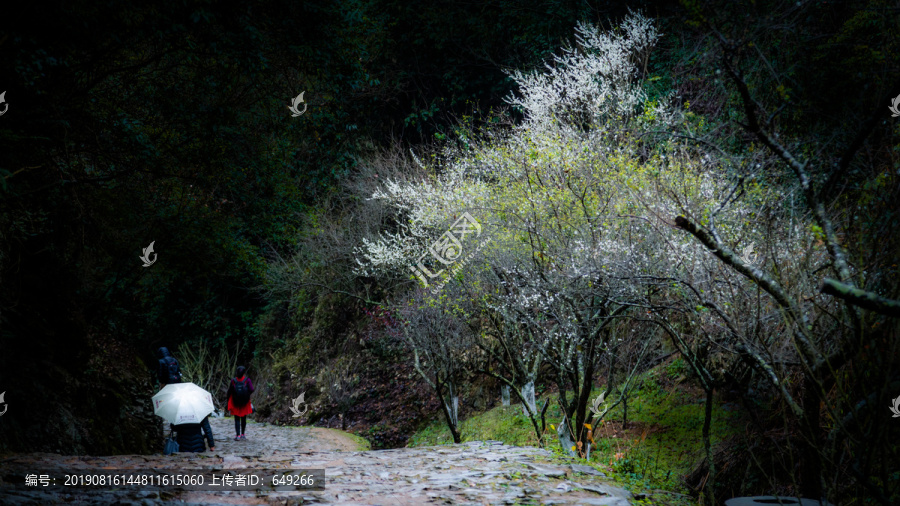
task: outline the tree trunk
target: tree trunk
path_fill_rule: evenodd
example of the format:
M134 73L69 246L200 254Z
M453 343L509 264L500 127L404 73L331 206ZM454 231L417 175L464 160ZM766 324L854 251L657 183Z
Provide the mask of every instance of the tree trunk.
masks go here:
M524 400L523 411L530 416L536 415L537 411L536 409L535 392L534 380L530 380L523 385L521 390Z
M540 447L544 447L543 431L546 426L545 421L546 410L549 403L549 397L545 403L540 415L541 422L539 426L536 411L530 413L526 412L532 423ZM523 407L525 404L525 396L522 389L507 383L501 386L502 401L504 405L510 405L510 401L509 394L513 388L519 399L523 401ZM501 381L508 381L501 376L489 371L480 371Z
M593 384L595 345L593 340L583 356L583 375L581 379L581 388L577 399L576 416L576 433L578 440L582 442L582 448L585 448L588 443L587 436L587 430L584 426L587 420L587 416L588 406L590 402L590 396Z
M565 417L571 416L571 412L569 410L569 405L567 397L566 388L566 383L563 372L561 370L557 370L557 377L556 381L558 389L558 395L560 406L562 410Z
M530 379L521 389L517 389L517 393L523 402L523 412L531 421L537 437L540 448L544 446L542 427L539 426L538 421L538 413L536 407L534 384L534 380Z
M459 399L458 395L451 394L451 399L450 410L454 426L458 426L458 413Z
M445 420L455 443L457 444L461 443L461 436L456 423L456 417L451 412L450 405L445 397L443 390L443 383L435 380L435 389L442 407L445 416ZM452 397L452 384L450 387Z
M560 443L561 447L565 454L571 457L575 457L575 453L573 449L574 445L574 441L571 439L568 427L568 418L564 415L557 429L557 436Z

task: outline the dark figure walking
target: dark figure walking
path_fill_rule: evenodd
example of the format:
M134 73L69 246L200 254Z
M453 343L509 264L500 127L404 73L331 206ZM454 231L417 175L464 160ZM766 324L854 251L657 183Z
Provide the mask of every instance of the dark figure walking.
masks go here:
M245 376L246 367L240 365L236 371L236 377L232 379L228 391L227 407L234 417L235 423L236 441L245 439L246 420L246 416L252 413L252 406L250 400L250 396L254 391L254 387L250 378Z
M204 433L210 451L215 451L215 443L208 417L204 417L200 423L191 423L174 425L170 424L171 428L176 432L176 440L178 443L178 452L202 452L206 451L206 446L204 443Z
M162 347L157 350L157 355L159 359L157 375L159 381L162 386L169 384L183 382L179 363L169 352L166 347Z

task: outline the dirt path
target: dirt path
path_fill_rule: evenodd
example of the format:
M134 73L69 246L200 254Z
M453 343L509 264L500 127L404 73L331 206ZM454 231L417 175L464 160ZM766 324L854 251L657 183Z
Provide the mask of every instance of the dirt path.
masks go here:
M252 421L248 423L245 441L234 441L235 432L232 418L211 419L211 424L216 441L216 454L222 456L236 452L240 453L250 451L266 454L278 451L316 452L339 451L354 451L368 449L360 446L358 440L349 434L338 430L307 426L301 427L276 426L263 423L257 424Z
M154 455L124 455L108 457L64 456L52 454L23 454L0 460L0 505L82 504L164 505L175 504L285 505L312 504L358 505L486 504L599 505L624 506L630 504L631 494L610 484L602 473L574 462L563 465L549 463L550 452L534 448L506 446L498 442L473 442L460 445L359 452L358 440L339 431L309 427L284 427L248 423L246 441L234 441L233 419L215 419L211 421L216 440L216 451L198 454ZM207 473L262 473L261 469L324 469L324 490L277 490L269 486L250 487L246 490L191 490L170 486L153 489L134 486L66 487L61 484L65 472L77 469L106 469L112 474L129 470L203 470ZM29 486L24 483L28 474L56 478L57 487Z

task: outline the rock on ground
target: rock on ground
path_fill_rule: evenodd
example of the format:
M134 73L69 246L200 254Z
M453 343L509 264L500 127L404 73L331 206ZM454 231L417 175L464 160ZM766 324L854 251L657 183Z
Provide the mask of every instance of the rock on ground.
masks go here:
M165 505L171 504L290 505L420 505L424 504L497 505L531 504L542 505L593 505L628 506L633 498L628 491L612 485L604 475L592 468L574 462L563 465L549 462L550 453L539 448L509 446L496 441L472 442L459 445L368 451L358 451L355 440L336 431L307 427L283 427L248 423L246 441L234 441L232 418L211 420L216 438L216 451L197 454L153 455L123 455L106 457L62 456L54 454L19 454L0 460L0 505L82 504ZM43 469L82 469L86 468L129 469L202 469L210 470L272 468L325 468L325 490L276 491L269 488L235 491L198 491L164 487L158 490L120 487L44 489L24 486L23 472L37 472Z

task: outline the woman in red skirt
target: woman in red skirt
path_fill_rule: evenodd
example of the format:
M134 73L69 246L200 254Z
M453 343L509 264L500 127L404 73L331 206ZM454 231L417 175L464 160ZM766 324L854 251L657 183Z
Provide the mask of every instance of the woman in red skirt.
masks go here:
M227 408L234 417L236 434L235 441L245 440L246 416L252 413L252 406L250 400L250 396L254 391L254 387L250 378L245 376L246 367L240 365L236 371L236 377L232 379L227 394Z

